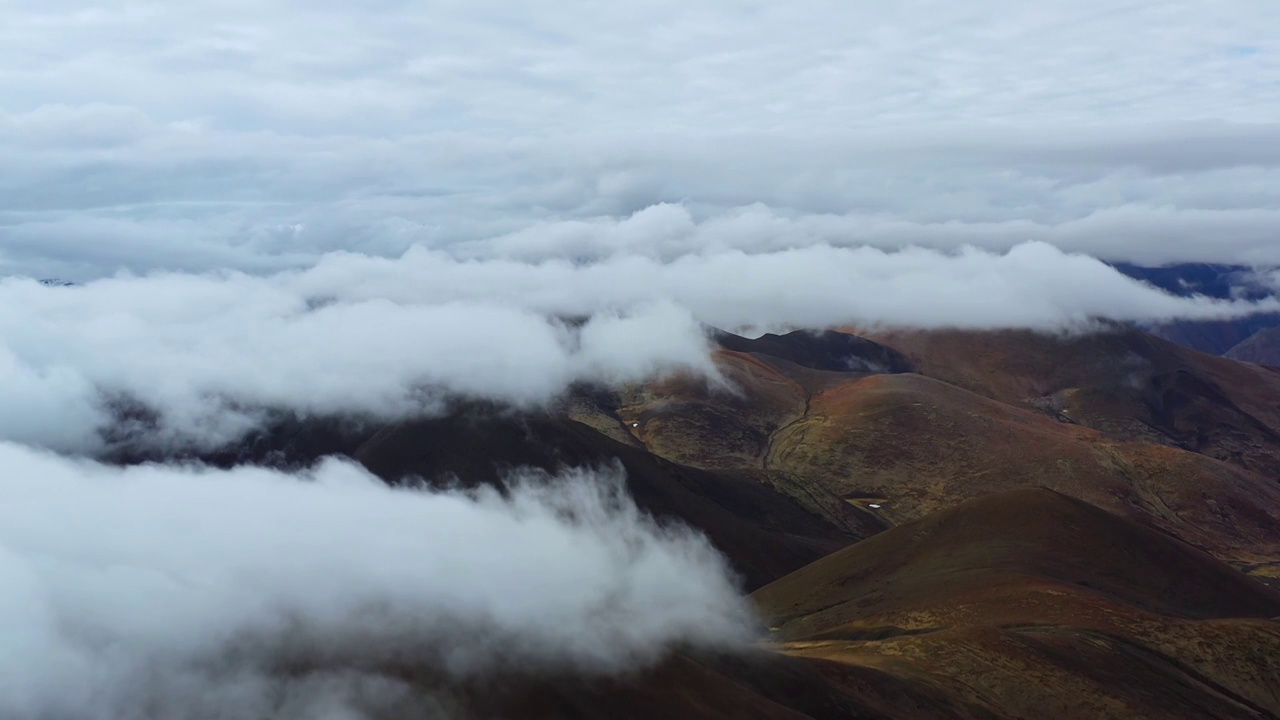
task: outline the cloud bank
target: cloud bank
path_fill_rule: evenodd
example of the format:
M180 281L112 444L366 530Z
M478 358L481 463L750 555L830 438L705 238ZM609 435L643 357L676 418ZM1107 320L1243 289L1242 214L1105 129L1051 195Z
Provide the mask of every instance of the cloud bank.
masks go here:
M312 268L263 276L236 273L121 276L74 287L48 287L29 279L0 280L0 399L8 411L0 422L0 438L78 452L101 451L105 428L161 446L181 444L212 448L235 440L276 410L307 416L357 415L387 420L433 412L449 397L481 398L524 407L546 405L575 383L623 384L677 371L715 377L704 324L731 330L870 326L1059 329L1101 318L1141 322L1228 317L1277 308L1277 301L1248 302L1176 297L1125 277L1100 261L1035 242L1001 253L971 248L951 254L917 247L896 251L818 244L744 252L729 242L750 237L718 224L698 225L678 206L653 209L614 224L554 226L498 239L476 260L418 247L394 259L348 253L329 254ZM689 247L718 248L691 254Z
M415 697L401 677L433 678L455 685L496 673L612 673L654 662L676 644L724 648L752 640L754 623L723 560L702 537L682 528L659 526L631 503L615 474L579 471L557 478L514 478L509 498L491 489L474 493L392 489L355 466L329 460L299 478L248 467L229 471L153 466L122 469L64 459L0 442L0 587L0 627L6 640L0 659L0 715L15 720L74 717L132 720L219 717L360 718L443 700Z

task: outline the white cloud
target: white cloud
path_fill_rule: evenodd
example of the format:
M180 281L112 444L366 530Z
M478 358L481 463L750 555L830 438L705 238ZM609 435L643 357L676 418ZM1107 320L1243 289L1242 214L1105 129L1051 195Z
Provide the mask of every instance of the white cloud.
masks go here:
M139 404L156 414L156 423L133 430L149 443L214 446L233 441L261 422L265 411L282 410L310 416L356 415L393 419L433 412L449 396L484 398L525 407L547 404L577 381L618 385L681 370L715 378L702 323L726 329L857 326L1064 328L1099 318L1151 322L1180 318L1218 318L1280 308L1274 300L1258 303L1175 297L1123 276L1102 262L1041 243L1022 244L1002 253L969 248L956 254L914 247L898 251L816 244L774 251L743 252L732 245L750 236L716 221L700 224L679 207L660 207L619 223L543 227L498 242L490 259L459 259L445 252L416 248L395 259L347 253L327 254L311 269L260 276L237 274L122 276L75 287L47 287L31 280L0 280L0 397L13 411L0 420L0 437L81 452L101 449L101 432L117 423L119 401ZM570 263L565 255L590 255L591 262ZM759 217L749 226L768 227Z
M513 302L490 302L483 293L401 302L382 295L376 289L308 282L306 274L257 277L235 274L214 276L166 275L105 280L76 288L47 288L31 281L2 281L0 293L8 299L0 315L1 396L26 411L0 423L0 436L72 450L94 448L96 432L114 423L107 402L123 397L160 413L160 427L146 430L150 443L178 441L210 447L232 440L256 424L263 409L285 409L308 415L357 414L389 419L431 411L448 395L488 398L522 406L544 404L576 381L635 382L659 373L683 370L713 374L702 330L687 312L670 304L646 303L596 315L578 329ZM422 274L416 280L431 286L448 282L449 278ZM593 315L595 307L580 302L581 314Z
M363 713L416 701L399 672L458 681L499 672L616 673L655 661L677 643L724 648L752 640L753 621L722 559L703 538L685 529L659 526L632 505L614 474L578 472L556 479L524 478L511 494L393 490L355 466L329 461L300 478L249 468L226 471L153 466L121 469L58 458L0 442L0 587L0 627L6 642L0 657L0 715L15 720L62 717L140 720L146 718L364 717Z

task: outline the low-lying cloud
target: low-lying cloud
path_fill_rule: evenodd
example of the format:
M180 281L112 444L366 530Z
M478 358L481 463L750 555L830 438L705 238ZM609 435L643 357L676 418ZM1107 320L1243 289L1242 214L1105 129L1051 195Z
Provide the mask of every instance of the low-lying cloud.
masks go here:
M1022 244L1005 253L970 249L952 253L916 248L894 251L819 243L752 252L714 242L735 233L690 223L679 208L664 208L606 228L551 228L499 239L469 259L418 247L395 259L345 253L329 254L311 269L261 276L237 274L121 276L74 287L49 287L28 279L0 280L0 399L8 411L0 422L0 438L80 452L101 450L103 430L140 411L133 430L155 445L194 444L208 448L233 441L261 423L267 410L309 416L358 415L387 420L434 412L444 400L462 395L530 408L551 402L576 382L617 385L678 371L715 377L704 324L731 330L868 326L1059 329L1101 318L1143 322L1230 317L1278 307L1274 299L1257 303L1176 297L1122 275L1100 261L1040 243ZM582 261L523 256L529 244L550 246L553 257L578 256ZM686 252L690 236L711 251Z
M298 477L252 468L230 470L153 466L122 469L62 458L0 442L0 626L6 649L0 656L0 715L15 720L92 717L107 720L206 718L357 718L421 701L404 678L464 685L495 674L616 673L657 661L676 644L725 648L752 640L754 623L725 562L703 537L681 527L661 526L631 504L616 472L570 472L559 477L515 477L509 493L392 489L354 465L331 460Z

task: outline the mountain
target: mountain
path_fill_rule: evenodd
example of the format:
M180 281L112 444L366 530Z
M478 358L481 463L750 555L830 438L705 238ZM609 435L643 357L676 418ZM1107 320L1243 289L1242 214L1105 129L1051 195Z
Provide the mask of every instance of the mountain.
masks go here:
M761 648L734 656L678 655L654 669L623 677L589 682L568 680L516 682L469 700L476 717L550 718L763 718L784 719L887 718L910 720L933 718L1271 718L1280 712L1280 628L1280 592L1269 589L1210 556L1166 534L1043 488L993 493L885 531L814 562L759 589L751 596L771 626L771 640Z
M1175 538L1048 490L1030 489L988 495L892 529L821 560L754 593L784 653L879 670L929 686L961 704L978 705L996 717L1274 717L1280 707L1280 624L1280 595Z
M892 634L974 624L1020 625L1031 622L1084 622L1116 631L1122 617L1099 609L1124 606L1135 613L1182 619L1265 618L1280 615L1280 592L1269 589L1201 551L1169 535L1043 487L987 494L894 528L843 549L754 592L755 599L776 627L777 637L790 641ZM1058 597L1052 602L1037 602L1038 597Z
M785 361L795 365L823 371L886 374L914 372L914 367L906 357L891 348L856 335L832 330L820 331L794 331L785 335L767 334L751 339L713 329L713 338L719 346L728 351Z
M655 667L612 678L513 674L451 689L473 718L939 718L1280 718L1280 595L1280 540L1280 370L1197 352L1130 327L1112 325L1077 334L960 331L802 332L747 338L716 332L716 378L679 375L621 388L578 387L554 407L522 411L461 401L444 414L392 423L284 416L240 445L192 458L216 464L306 465L325 455L346 454L391 484L419 478L438 483L499 484L511 469L615 465L626 471L628 491L649 513L699 529L724 553L773 630L760 647L722 656L679 651ZM120 445L117 462L155 460L141 447ZM440 682L424 670L408 667L396 673L431 688Z
M1209 321L1182 321L1154 326L1147 329L1150 333L1161 338L1189 348L1216 355L1226 355L1234 348L1261 332L1280 327L1280 314L1270 313L1262 313L1233 320Z
M1186 349L1131 328L1112 326L1097 332L1056 335L1020 331L984 332L890 332L876 337L903 352L919 364L923 374L1012 406L1039 409L1091 428L1115 439L1142 441L1188 450L1273 478L1280 475L1280 373Z
M1247 339L1233 347L1225 353L1226 357L1244 362L1248 362L1276 367L1280 367L1280 327L1270 327L1256 332Z
M1185 263L1154 267L1125 263L1112 263L1113 267L1127 276L1143 281L1179 296L1203 295L1218 298L1242 297L1256 299L1270 295L1268 291L1258 286L1253 280L1256 270L1251 266L1202 263Z
M657 514L677 518L708 533L754 588L846 544L989 493L1043 486L1174 535L1263 579L1280 572L1280 371L1198 353L1124 326L1103 331L1076 335L965 331L887 332L850 342L835 334L795 333L752 340L720 335L717 380L680 376L616 390L581 388L554 409L521 413L471 404L443 416L381 426L331 420L284 420L237 448L199 458L222 466L248 462L301 466L329 453L351 456L391 483L408 476L460 479L467 484L498 482L504 470L527 465L544 469L619 461L641 506ZM155 459L124 452L120 461Z
M321 422L291 422L261 434L235 450L200 458L222 467L243 464L306 465L325 455L339 454L351 457L392 484L415 478L469 487L500 484L507 472L523 467L553 472L568 467L618 467L625 471L627 490L641 508L661 518L677 520L703 531L725 555L750 589L872 533L878 528L839 527L807 510L795 500L767 486L728 472L713 472L673 463L560 414L539 412L515 413L491 406L466 405L445 416L395 423L344 433L340 427Z
M613 678L508 677L458 689L457 703L469 717L556 720L683 718L795 720L964 718L994 720L1022 718L1272 718L1280 714L1280 621L1280 594L1171 536L1043 488L991 494L898 526L827 556L757 590L752 597L771 627L770 639L759 648L731 654L680 653L652 668Z
M1280 373L1192 352L1132 329L1117 327L1106 333L1066 337L1029 333L932 332L882 334L871 341L897 350L917 372L889 374L823 370L761 353L721 350L716 356L723 384L677 377L579 403L571 411L577 419L614 433L673 463L748 479L788 495L810 511L856 536L898 524L988 493L1033 486L1047 487L1176 534L1241 567L1272 562L1280 552L1280 441Z
M1147 267L1117 262L1113 267L1130 277L1149 283L1166 291L1180 296L1201 295L1222 299L1236 297L1256 300L1274 295L1273 291L1256 283L1256 269L1246 266L1196 263L1154 267ZM1191 321L1178 321L1146 328L1148 332L1177 344L1214 355L1223 355L1260 331L1280 326L1280 313L1263 313L1231 320Z

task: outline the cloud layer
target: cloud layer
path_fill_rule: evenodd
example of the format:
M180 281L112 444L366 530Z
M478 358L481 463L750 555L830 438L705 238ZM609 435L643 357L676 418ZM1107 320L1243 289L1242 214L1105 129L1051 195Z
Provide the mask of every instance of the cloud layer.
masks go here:
M122 276L75 287L49 287L28 279L0 280L0 401L8 410L0 421L0 438L78 452L102 450L104 429L156 445L216 446L236 440L274 410L309 416L357 415L387 420L431 412L450 397L482 398L525 407L547 404L576 382L617 385L678 371L715 377L703 324L731 330L870 326L1061 329L1101 318L1153 322L1179 318L1218 318L1277 308L1276 300L1254 303L1175 297L1123 276L1097 260L1033 242L1000 254L971 248L954 254L914 247L899 251L832 246L817 232L811 245L743 252L734 243L751 242L760 218L748 218L742 226L697 223L679 206L651 209L622 222L551 226L504 238L481 251L491 259L462 259L420 247L394 259L347 253L329 254L311 269L260 276L235 273Z
M406 674L456 683L499 672L609 674L655 661L675 643L727 648L753 639L753 621L722 559L705 540L684 529L658 526L631 503L613 473L575 472L559 478L514 478L512 495L393 489L354 466L330 460L300 478L251 468L224 471L155 466L120 469L63 459L0 442L0 587L0 627L6 640L0 659L0 715L18 720L71 716L127 720L217 717L349 718L439 698L417 698L399 678Z
M1280 102L1270 79L1280 75L1280 8L1246 0L1119 6L1105 0L1054 0L1020 8L997 2L830 2L688 4L445 2L427 9L398 0L359 5L268 0L254 3L197 0L178 8L147 2L109 13L81 0L37 3L8 3L0 41L0 156L0 272L89 279L124 268L266 272L311 265L325 252L342 249L395 258L415 243L443 250L548 222L622 218L659 203L684 203L701 223L761 204L796 227L843 225L845 242L956 248L965 243L1001 250L1031 239L1116 260L1280 263L1276 237L1280 172Z

